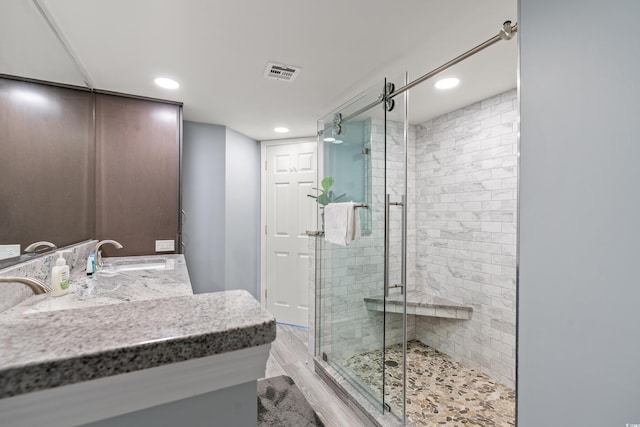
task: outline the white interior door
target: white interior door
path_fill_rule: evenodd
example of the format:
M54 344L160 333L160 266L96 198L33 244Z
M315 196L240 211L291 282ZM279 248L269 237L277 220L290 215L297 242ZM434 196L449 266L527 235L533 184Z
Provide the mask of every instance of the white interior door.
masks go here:
M309 264L309 240L305 230L315 230L317 210L314 199L306 195L315 194L316 180L316 142L307 142L266 147L266 267L266 308L275 316L277 321L302 326L308 326L309 297L308 292Z

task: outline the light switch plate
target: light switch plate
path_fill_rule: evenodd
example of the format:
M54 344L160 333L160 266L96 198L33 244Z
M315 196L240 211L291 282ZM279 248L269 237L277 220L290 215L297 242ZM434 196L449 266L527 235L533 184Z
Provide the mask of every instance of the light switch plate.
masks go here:
M175 251L175 241L173 240L156 240L155 243L155 251L158 252L170 252Z
M0 260L8 259L18 257L20 256L20 245L18 244L12 244L8 245L0 245Z

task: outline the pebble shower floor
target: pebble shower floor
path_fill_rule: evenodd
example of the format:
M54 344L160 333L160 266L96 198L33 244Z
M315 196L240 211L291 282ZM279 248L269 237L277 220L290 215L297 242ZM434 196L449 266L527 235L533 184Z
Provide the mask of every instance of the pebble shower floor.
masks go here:
M442 425L454 427L481 426L515 426L515 391L501 384L484 374L465 366L446 355L418 341L408 341L407 346L407 399L406 412L412 424L433 426ZM360 381L375 389L382 389L380 372L383 359L381 350L357 354L348 359L345 367ZM402 345L387 346L387 360L398 362L397 366L385 366L386 385L385 400L392 408L400 408L402 400Z

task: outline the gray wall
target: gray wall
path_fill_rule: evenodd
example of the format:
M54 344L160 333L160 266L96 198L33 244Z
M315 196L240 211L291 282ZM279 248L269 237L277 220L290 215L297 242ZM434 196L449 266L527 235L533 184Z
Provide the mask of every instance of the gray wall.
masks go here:
M259 269L260 179L260 154L259 143L224 126L184 121L182 184L183 208L187 213L187 219L183 227L183 237L186 247L185 256L193 289L197 293L239 289L246 290L258 299Z
M640 66L640 2L633 0L564 0L520 0L521 147L518 416L518 427L560 426L603 427L640 423L640 313L640 283L637 271L640 237L639 215L640 203L640 144L639 140L640 88L638 73Z
M183 226L183 238L186 247L185 256L194 293L221 291L225 289L225 243L225 127L185 121L183 132L182 187L182 204L187 216L186 221Z
M225 243L225 280L227 289L244 289L251 293L255 298L259 299L258 285L259 281L259 262L260 194L260 147L259 143L237 132L227 128L226 133L226 182L225 205L225 226L226 230Z

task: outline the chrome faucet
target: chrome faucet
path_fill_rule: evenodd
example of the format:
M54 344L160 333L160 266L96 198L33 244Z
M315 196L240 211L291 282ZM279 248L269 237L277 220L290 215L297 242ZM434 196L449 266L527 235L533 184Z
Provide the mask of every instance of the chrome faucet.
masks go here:
M101 253L100 248L103 244L107 244L108 243L113 245L118 249L124 248L123 247L123 245L118 242L114 240L102 240L97 243L97 244L94 250L95 255L96 259L96 266L101 267L103 267L104 263L103 262Z
M27 246L24 250L25 253L33 253L33 254L45 252L49 250L52 250L57 248L58 247L54 244L50 242L46 241L39 241L31 244ZM37 250L40 248L46 248L43 250Z
M53 291L48 285L41 281L37 279L24 277L0 277L0 283L15 283L13 282L21 283L29 287L33 291L35 295L39 295Z

